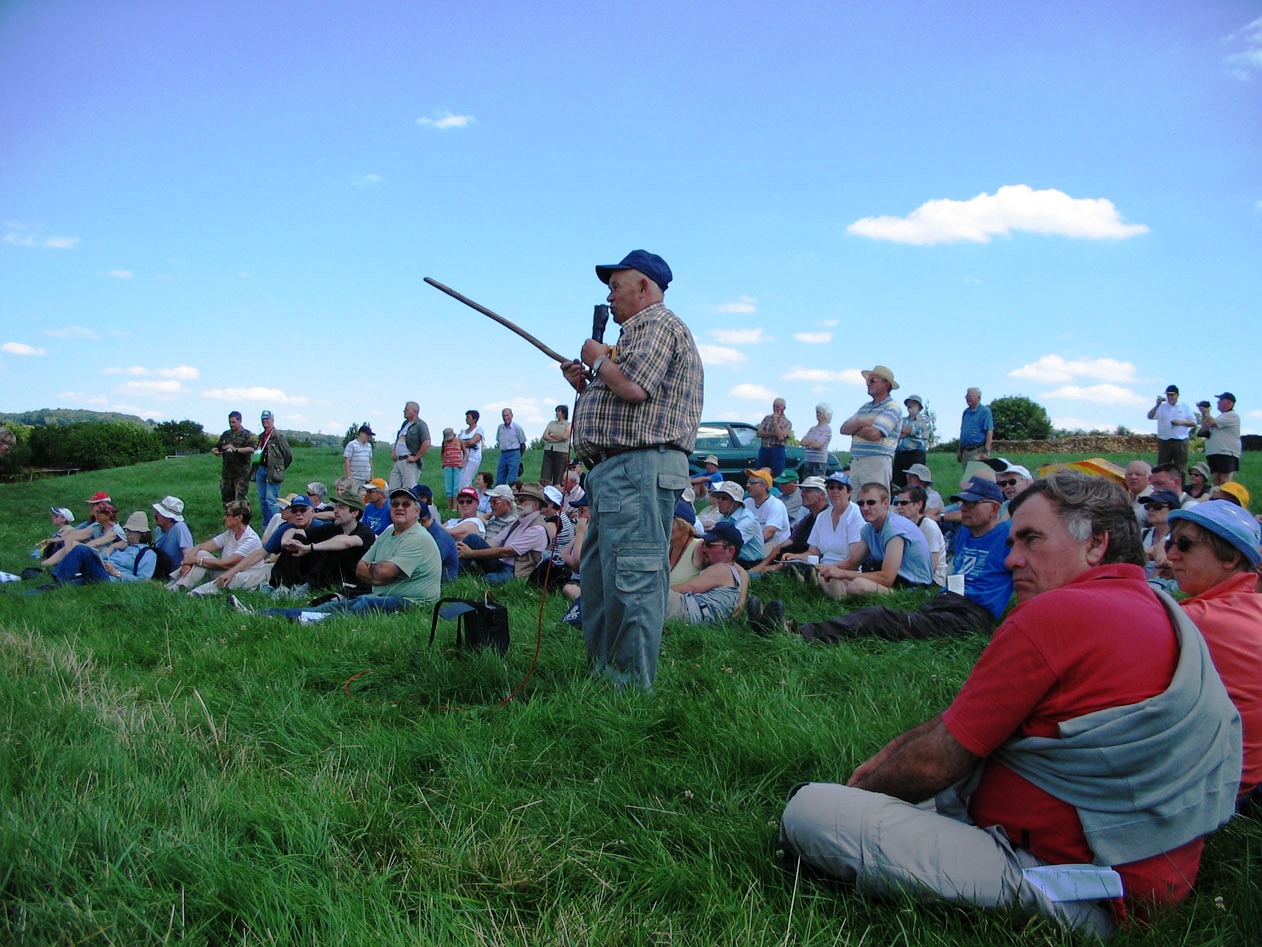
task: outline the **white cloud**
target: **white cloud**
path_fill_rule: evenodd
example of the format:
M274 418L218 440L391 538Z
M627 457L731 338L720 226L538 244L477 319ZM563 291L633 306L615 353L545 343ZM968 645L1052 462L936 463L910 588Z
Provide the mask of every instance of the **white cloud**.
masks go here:
M730 392L730 395L739 399L770 402L778 395L763 385L748 383L735 386Z
M124 375L134 377L154 377L190 381L197 380L200 376L199 370L193 366L181 365L170 368L163 368L151 369L140 366L120 367L113 367L105 369L103 373L109 375Z
M6 221L3 225L6 231L0 239L3 243L14 246L56 249L72 249L77 243L80 238L65 236L42 236L36 228L28 226L16 221Z
M93 340L99 338L98 334L94 331L87 328L76 326L71 326L60 329L52 329L44 330L44 334L54 337L61 338L73 338Z
M177 380L140 380L138 381L127 381L117 387L116 391L122 393L133 396L142 395L159 395L172 396L185 393L187 389Z
M456 115L447 110L437 110L433 117L421 117L416 120L417 125L437 130L444 130L456 128L464 128L477 121L474 117L469 115Z
M1057 354L1049 354L1008 373L1009 377L1024 379L1047 383L1067 382L1078 376L1121 382L1131 382L1135 380L1136 367L1133 363L1107 358L1069 360Z
M698 350L704 365L722 365L737 366L745 364L748 360L745 354L733 348L704 344L698 344Z
M227 402L253 402L257 403L266 402L280 404L305 405L310 404L310 399L302 396L290 397L279 389L257 386L255 387L240 387L203 390L202 396L208 399Z
M382 179L381 175L374 173L368 173L355 176L352 180L352 184L356 187L370 187L381 183Z
M1114 430L1117 425L1105 423L1095 420L1064 416L1053 416L1051 420L1054 428L1070 431Z
M794 339L801 342L811 344L826 344L831 341L832 335L830 332L824 332L812 333L803 332L792 335Z
M103 275L110 278L122 280L131 280L134 275L133 271L122 269L116 269L114 270L106 271Z
M718 329L712 330L712 335L721 342L731 345L740 345L759 344L767 340L763 336L761 327L754 328L734 329Z
M821 321L820 325L828 328L835 327L839 324L839 320L835 319L827 319Z
M1236 78L1242 81L1249 81L1255 72L1262 72L1262 17L1259 17L1241 29L1224 38L1224 43L1244 46L1240 51L1227 55L1224 60L1230 73Z
M1103 404L1142 404L1149 403L1147 399L1126 388L1111 384L1099 384L1090 386L1067 385L1044 394L1044 398L1060 398L1070 400L1092 401Z
M866 383L859 369L848 369L837 371L822 369L813 369L800 366L793 366L787 373L782 376L782 380L850 384L863 387Z
M25 343L13 342L5 342L0 347L0 352L12 355L21 356L43 356L47 354L45 349L34 347Z
M849 226L846 232L873 239L919 245L965 241L987 244L993 236L1006 236L1016 231L1022 231L1088 239L1119 239L1149 232L1149 227L1123 223L1112 201L1102 198L1075 199L1056 189L1035 190L1027 185L1001 186L994 195L982 193L967 201L945 199L929 200L906 217L883 216L862 218Z
M741 296L736 300L724 303L718 304L712 307L714 311L727 314L751 314L757 312L756 305L757 300L753 297L747 296Z

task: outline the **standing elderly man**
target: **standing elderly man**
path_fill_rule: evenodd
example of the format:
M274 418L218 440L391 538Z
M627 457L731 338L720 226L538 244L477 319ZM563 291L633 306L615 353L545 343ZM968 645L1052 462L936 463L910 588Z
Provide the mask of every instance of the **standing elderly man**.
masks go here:
M782 843L812 869L855 883L863 895L904 892L980 906L1042 913L1067 928L1105 935L1119 921L1186 898L1197 875L1204 837L1232 816L1241 773L1240 722L1201 637L1168 597L1160 597L1145 583L1139 534L1126 494L1113 483L1072 474L1057 474L1035 484L1015 500L1007 564L1013 569L1019 605L998 629L949 708L892 741L852 772L846 786L811 782L795 789L782 818Z
M1209 432L1205 444L1206 460L1210 469L1213 485L1218 486L1232 481L1239 468L1242 444L1241 439L1241 420L1235 409L1236 399L1233 393L1225 392L1216 396L1219 414L1215 417L1211 415L1208 403L1202 403L1200 423Z
M1158 456L1156 466L1173 463L1182 471L1186 469L1190 435L1197 425L1193 411L1189 406L1180 403L1180 393L1177 385L1169 384L1163 396L1158 396L1154 405L1147 414L1148 420L1157 420Z
M969 387L965 393L966 408L962 415L960 436L957 448L957 460L963 464L971 460L983 461L989 459L994 435L994 423L992 411L988 406L981 404L981 390L976 387Z
M248 494L250 464L256 443L255 436L243 426L241 412L233 410L228 416L229 428L222 433L211 453L222 458L221 487L221 500L225 504L235 501L246 501Z
M705 372L694 340L687 326L663 304L663 295L672 278L671 269L659 255L636 249L617 264L596 267L596 276L609 286L608 301L621 333L616 347L591 339L584 343L580 358L561 365L566 378L579 394L574 420L575 450L591 469L586 482L591 513L581 561L584 635L592 672L608 674L618 684L651 688L655 676L669 588L669 539L676 502L688 484L688 456L694 448L702 406Z
M423 460L432 443L427 423L419 418L419 405L414 401L408 401L403 408L404 420L397 433L392 449L393 464L388 480L388 490L409 489L418 482L423 466Z
M870 399L840 427L839 434L852 436L851 449L850 479L852 483L878 483L889 489L891 483L893 459L901 425L901 412L889 392L900 387L890 369L882 365L877 365L871 370L862 372Z
M277 499L280 485L284 481L285 472L292 462L292 452L283 434L275 428L273 411L263 409L260 419L263 430L251 459L252 465L248 474L255 482L262 523L267 524L278 511Z
M496 485L514 483L520 476L523 453L528 445L528 441L524 431L519 424L515 423L513 411L506 407L502 412L502 424L496 428L496 444L499 451L496 473Z
M788 438L792 435L792 425L785 415L786 402L782 397L773 400L772 413L764 417L758 426L757 435L761 441L756 463L756 467L770 469L773 478L779 476L786 466L786 454L785 450Z

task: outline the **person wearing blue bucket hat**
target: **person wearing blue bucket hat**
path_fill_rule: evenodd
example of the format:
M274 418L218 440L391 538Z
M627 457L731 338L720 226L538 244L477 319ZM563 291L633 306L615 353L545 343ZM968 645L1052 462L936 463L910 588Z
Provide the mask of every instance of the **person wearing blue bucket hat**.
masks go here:
M1262 597L1257 591L1261 535L1258 522L1245 510L1226 500L1212 500L1169 513L1171 532L1166 553L1181 591L1191 596L1180 604L1202 633L1228 693L1241 715L1244 747L1241 793L1257 790L1262 781Z

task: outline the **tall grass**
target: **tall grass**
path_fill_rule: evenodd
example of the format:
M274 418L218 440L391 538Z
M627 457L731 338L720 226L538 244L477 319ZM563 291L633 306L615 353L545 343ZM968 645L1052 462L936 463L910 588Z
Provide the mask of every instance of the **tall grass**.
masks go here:
M550 599L537 636L537 597L524 587L498 591L513 612L513 648L507 658L453 653L451 626L440 622L439 644L427 650L429 615L343 617L304 627L233 612L222 603L172 595L151 586L98 586L30 596L0 588L0 942L19 944L697 944L1061 944L1067 940L1044 921L907 902L873 903L795 876L781 867L774 828L788 788L800 779L842 779L871 751L947 703L985 643L983 637L934 642L856 641L824 648L786 637L756 638L739 625L700 629L668 625L655 693L617 693L586 676L581 635L557 622L564 603ZM0 566L11 569L46 528L45 507L75 503L103 487L128 511L173 492L187 500L198 539L217 525L217 475L211 458L184 459L0 489ZM1122 932L1120 944L1244 945L1262 943L1262 826L1238 819L1209 840L1196 895L1149 930ZM835 611L789 579L761 579L760 595L786 598L792 615L820 618ZM340 463L334 451L298 451L291 482L332 478ZM530 668L538 640L538 665L517 700L497 707ZM472 595L479 587L464 579L453 592Z

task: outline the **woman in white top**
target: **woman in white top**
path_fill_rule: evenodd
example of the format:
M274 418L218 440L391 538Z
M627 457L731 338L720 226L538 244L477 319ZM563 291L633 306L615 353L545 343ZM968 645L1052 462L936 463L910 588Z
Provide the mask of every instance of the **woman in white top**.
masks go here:
M482 457L482 447L485 437L483 429L478 424L481 414L476 410L471 409L465 413L466 427L458 436L467 453L466 461L460 480L460 488L470 487L479 468Z
M831 475L825 483L829 506L818 515L808 540L808 551L802 554L786 554L783 559L805 560L811 556L818 557L819 565L828 565L847 561L860 545L863 520L857 507L850 503L851 489L848 477L843 473Z
M819 403L815 409L817 424L809 429L801 439L800 443L804 449L804 459L798 470L800 478L804 479L809 476L825 476L828 459L827 451L832 435L831 421L834 413L828 403Z

